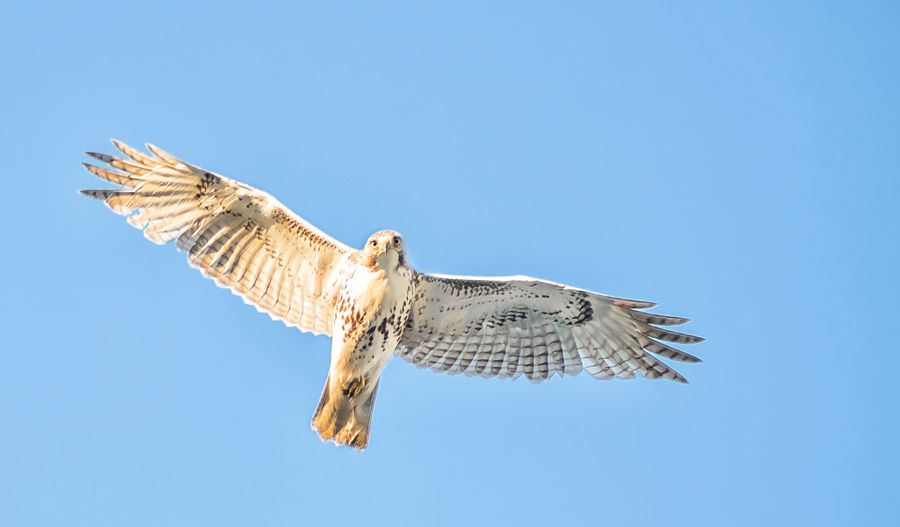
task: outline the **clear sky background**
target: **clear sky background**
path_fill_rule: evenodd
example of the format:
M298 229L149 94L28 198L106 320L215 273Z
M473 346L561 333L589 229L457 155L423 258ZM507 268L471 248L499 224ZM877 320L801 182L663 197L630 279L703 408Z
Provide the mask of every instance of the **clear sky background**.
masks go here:
M894 2L334 2L255 3L84 2L9 4L0 15L0 145L3 167L0 351L0 525L243 525L894 525L900 515L898 288L898 153L900 149L900 13ZM395 360L387 366L378 396L369 450L361 453L323 443L309 426L328 369L330 340L284 327L199 275L172 246L158 247L100 204L75 193L104 184L81 169L82 150L111 152L110 136L133 144L153 143L193 163L263 189L323 230L356 248L374 231L390 227L404 233L413 266L427 272L478 275L530 275L612 295L658 301L658 312L693 318L685 330L710 339L689 349L706 362L678 367L692 384L645 380L600 382L585 375L538 384L438 375Z

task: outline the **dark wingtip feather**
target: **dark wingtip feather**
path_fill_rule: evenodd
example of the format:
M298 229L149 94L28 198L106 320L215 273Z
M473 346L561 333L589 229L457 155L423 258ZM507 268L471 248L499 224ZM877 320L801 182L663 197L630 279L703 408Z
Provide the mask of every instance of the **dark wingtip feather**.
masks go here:
M665 358L685 363L700 363L702 360L690 354L678 349L674 348L655 340L648 338L647 341L642 344L643 349Z
M79 190L78 193L89 197L95 199L102 200L106 200L116 190L106 189L87 189L85 190Z
M657 339L682 344L694 344L706 340L705 338L696 336L663 329L643 323L638 323L641 329L641 333L645 335Z
M680 362L688 363L693 364L699 364L705 362L701 359L693 355L683 352L681 352ZM678 360L677 358L673 360Z
M690 384L688 380L682 375L678 372L673 369L671 371L674 375L675 376L670 379L678 383L687 384L685 385Z
M99 153L87 151L82 152L89 156L94 158L105 162L109 159L111 159L111 156Z
M114 146L125 155L137 163L147 168L153 168L158 166L161 164L160 160L156 159L141 152L116 139L111 139Z

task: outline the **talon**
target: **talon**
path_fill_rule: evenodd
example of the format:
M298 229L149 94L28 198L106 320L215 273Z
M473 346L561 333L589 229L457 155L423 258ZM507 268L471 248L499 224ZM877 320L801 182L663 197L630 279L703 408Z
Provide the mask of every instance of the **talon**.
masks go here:
M359 395L365 385L365 377L358 377L344 383L341 388L342 388L343 395L348 397L353 398Z

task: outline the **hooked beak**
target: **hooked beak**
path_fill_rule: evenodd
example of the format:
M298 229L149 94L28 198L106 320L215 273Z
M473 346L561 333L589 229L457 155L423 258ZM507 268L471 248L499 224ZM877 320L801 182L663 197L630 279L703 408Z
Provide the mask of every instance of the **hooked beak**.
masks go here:
M377 254L383 254L387 253L390 249L397 250L397 247L393 245L392 241L388 240L383 243L378 245L378 249Z

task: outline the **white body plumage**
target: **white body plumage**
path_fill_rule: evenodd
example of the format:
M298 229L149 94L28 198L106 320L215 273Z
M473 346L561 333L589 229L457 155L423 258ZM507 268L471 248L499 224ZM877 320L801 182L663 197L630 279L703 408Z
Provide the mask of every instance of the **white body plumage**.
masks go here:
M363 251L349 255L340 277L340 290L336 304L330 367L322 397L311 425L325 438L334 438L336 442L364 448L368 441L371 413L381 372L397 347L407 320L411 303L411 270L406 263L405 249L401 235L392 231L382 231L369 238Z

